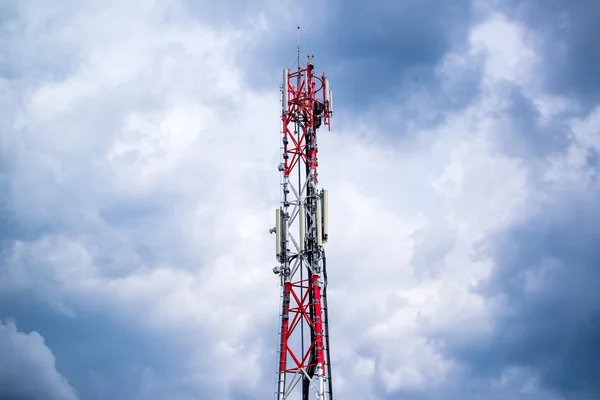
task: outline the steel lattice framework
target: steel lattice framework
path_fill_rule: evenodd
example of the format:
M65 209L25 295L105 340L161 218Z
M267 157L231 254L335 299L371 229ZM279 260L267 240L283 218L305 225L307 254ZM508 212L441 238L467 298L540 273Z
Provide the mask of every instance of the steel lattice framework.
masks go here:
M282 174L281 188L282 192L281 205L276 211L276 226L271 231L276 234L276 254L279 265L272 271L280 276L282 289L281 300L278 385L276 391L278 400L291 399L307 399L329 400L333 398L331 380L331 367L329 349L326 260L323 245L328 236L328 191L318 189L317 132L322 125L331 130L332 93L324 73L320 76L315 74L312 55L302 69L299 62L297 71L284 70L282 90L282 161L278 168Z

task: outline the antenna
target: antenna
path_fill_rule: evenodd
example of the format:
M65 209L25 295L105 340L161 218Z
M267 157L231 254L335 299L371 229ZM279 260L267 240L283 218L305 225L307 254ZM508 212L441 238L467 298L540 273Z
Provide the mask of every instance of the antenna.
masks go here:
M298 37L297 54L297 62L298 70L299 72L301 68L300 65L300 26L298 26L297 29Z

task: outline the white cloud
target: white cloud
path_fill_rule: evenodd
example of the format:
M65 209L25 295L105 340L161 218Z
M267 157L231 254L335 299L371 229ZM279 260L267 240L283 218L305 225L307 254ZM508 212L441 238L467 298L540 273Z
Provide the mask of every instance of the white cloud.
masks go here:
M514 81L523 86L528 86L535 81L536 76L531 72L538 69L540 61L532 47L535 37L527 32L526 28L515 22L508 20L504 15L497 13L473 29L470 35L470 44L473 54L480 52L485 53L485 77L484 82L488 80L505 80Z
M44 338L38 332L24 333L18 331L16 325L12 322L4 323L0 320L0 351L2 355L0 362L0 397L5 398L35 399L40 398L51 400L73 400L78 399L77 394L67 381L56 369L54 356L44 342Z

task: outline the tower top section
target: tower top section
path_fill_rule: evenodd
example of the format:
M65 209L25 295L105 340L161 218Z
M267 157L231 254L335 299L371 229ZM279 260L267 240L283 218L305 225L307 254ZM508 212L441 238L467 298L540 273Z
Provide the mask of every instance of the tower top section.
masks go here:
M329 82L324 73L317 75L313 62L315 54L309 54L305 66L298 65L297 71L291 71L287 68L283 70L282 101L281 115L283 126L284 162L281 168L287 178L299 161L306 163L316 176L317 161L316 136L319 128L324 125L330 130L333 111L332 92L329 86Z

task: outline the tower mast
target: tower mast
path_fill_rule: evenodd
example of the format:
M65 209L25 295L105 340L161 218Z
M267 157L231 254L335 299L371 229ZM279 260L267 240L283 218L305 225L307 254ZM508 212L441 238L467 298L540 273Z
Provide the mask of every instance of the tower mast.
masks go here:
M309 56L305 66L300 65L300 45L298 36L298 67L295 73L286 68L283 72L282 101L282 163L278 166L282 176L282 201L276 212L276 227L270 231L276 234L276 256L279 263L273 270L281 279L281 302L277 399L333 400L329 349L326 260L323 244L328 239L328 191L318 189L317 132L324 124L330 131L332 110L332 93L324 73L320 77L315 73L313 64L314 54Z

